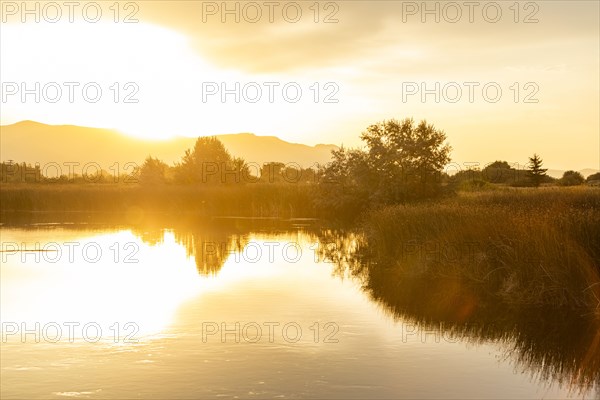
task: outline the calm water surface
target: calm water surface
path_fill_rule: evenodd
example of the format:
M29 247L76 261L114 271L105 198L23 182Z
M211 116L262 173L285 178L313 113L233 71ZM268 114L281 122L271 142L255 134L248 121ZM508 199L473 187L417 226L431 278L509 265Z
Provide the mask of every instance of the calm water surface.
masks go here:
M574 356L550 343L547 350L535 334L527 346L516 345L529 333L509 332L496 335L485 334L487 326L460 328L432 321L425 324L391 309L376 294L365 290L363 281L323 255L324 237L301 227L271 227L263 229L220 228L213 225L185 229L44 225L0 228L2 244L1 289L2 340L1 357L1 398L366 398L533 398L598 397L596 363ZM599 343L585 345L593 358ZM352 236L343 238L351 247ZM542 364L556 362L554 369Z

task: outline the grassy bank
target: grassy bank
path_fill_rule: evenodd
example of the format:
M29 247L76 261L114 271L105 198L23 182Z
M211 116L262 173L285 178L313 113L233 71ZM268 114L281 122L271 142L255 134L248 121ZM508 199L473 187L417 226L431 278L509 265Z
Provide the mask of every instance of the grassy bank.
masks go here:
M147 187L135 184L72 185L42 184L37 185L17 184L3 184L0 193L0 209L3 213L20 211L47 212L104 212L127 213L153 212L170 213L190 213L199 215L257 217L313 217L317 213L311 200L311 187L302 185L270 184L255 184L223 186L190 186L166 185Z
M513 189L461 194L454 198L436 202L413 205L388 207L370 213L364 223L365 243L361 252L376 264L375 268L385 269L387 280L398 282L405 280L457 279L468 284L484 298L509 304L566 306L598 313L600 306L600 191L592 188L560 189Z

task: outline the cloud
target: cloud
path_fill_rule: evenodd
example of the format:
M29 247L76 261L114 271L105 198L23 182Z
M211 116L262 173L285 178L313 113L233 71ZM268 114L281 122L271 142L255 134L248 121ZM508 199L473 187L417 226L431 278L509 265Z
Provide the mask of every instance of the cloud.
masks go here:
M236 69L256 73L280 72L347 64L370 57L373 50L389 48L393 50L403 43L408 47L436 47L441 60L446 63L445 57L452 54L477 56L478 52L493 48L510 55L511 50L559 39L575 40L580 37L597 35L598 23L598 3L586 1L520 3L518 12L510 2L482 2L472 10L457 1L461 15L456 23L449 22L457 19L457 14L443 2L359 1L318 2L318 16L313 2L278 2L272 9L266 6L267 2L216 2L190 1L170 2L151 1L140 3L140 17L185 32L195 49L205 58L219 67ZM488 5L501 4L497 22L493 23L495 8ZM238 9L239 23L235 21L237 13L225 13L223 3L230 10ZM297 15L295 11L299 6L302 14L296 23L289 22ZM338 23L324 23L328 15ZM437 3L437 15L426 12L435 9ZM536 23L523 23L526 19L539 21ZM256 8L261 10L261 17L257 19ZM392 58L396 55L389 51L388 56Z

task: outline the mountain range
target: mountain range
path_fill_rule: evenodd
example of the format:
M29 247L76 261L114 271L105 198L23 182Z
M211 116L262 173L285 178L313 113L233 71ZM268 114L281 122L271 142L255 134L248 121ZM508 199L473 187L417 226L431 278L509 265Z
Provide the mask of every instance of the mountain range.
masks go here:
M45 165L53 162L62 165L69 162L84 165L91 162L99 164L106 171L117 162L121 167L130 162L141 165L147 156L152 156L160 159L170 165L180 160L186 149L192 148L196 139L191 137L179 137L163 140L151 140L132 137L115 130L68 125L49 125L33 121L23 121L10 125L0 126L0 160ZM215 135L232 155L244 158L247 162L261 165L266 162L294 163L306 168L318 164L322 165L330 161L331 151L339 148L332 144L318 144L314 146L287 142L274 136L260 136L250 133L237 133ZM547 174L559 179L565 171L554 169L548 169ZM579 171L585 177L599 171L587 168Z
M116 163L120 165L131 162L141 165L147 156L152 156L160 159L170 165L180 160L186 149L193 148L196 138L189 137L179 137L163 140L149 140L127 136L116 130L68 125L49 125L32 121L23 121L10 125L0 126L0 160L7 161L47 164L54 162L62 165L66 162L74 162L82 164L94 162L107 170ZM274 136L260 136L250 133L215 135L232 155L244 158L247 162L261 165L266 162L296 163L305 168L318 164L324 164L330 161L331 151L339 148L330 144L319 144L315 146L287 142Z

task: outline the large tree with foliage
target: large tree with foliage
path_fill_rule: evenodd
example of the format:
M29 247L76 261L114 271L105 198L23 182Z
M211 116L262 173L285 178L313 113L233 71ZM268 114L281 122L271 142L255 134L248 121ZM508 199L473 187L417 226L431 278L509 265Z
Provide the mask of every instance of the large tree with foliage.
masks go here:
M332 153L333 159L321 172L322 201L337 208L349 205L355 212L368 204L389 204L434 196L440 192L442 170L449 161L450 146L446 142L446 133L423 121L416 125L413 119L397 120L393 119L370 125L360 137L366 145L364 149L341 149Z
M176 164L176 178L179 183L198 183L211 184L241 182L244 177L242 175L247 172L248 167L242 159L237 158L233 158L225 148L221 141L214 137L199 137L195 143L194 147L186 151L180 163Z
M565 186L574 186L581 185L585 182L585 178L584 177L581 173L577 171L570 170L564 172L562 177L559 181L559 184Z
M496 161L484 167L482 171L483 179L489 182L494 183L508 183L516 181L518 178L518 170L514 169L508 162L504 161Z
M139 174L140 183L146 185L151 185L162 184L166 183L167 179L167 172L169 168L167 164L157 158L148 156L140 169Z
M533 186L539 187L542 182L546 177L546 173L547 169L542 168L543 160L536 154L529 158L528 169L528 175Z

